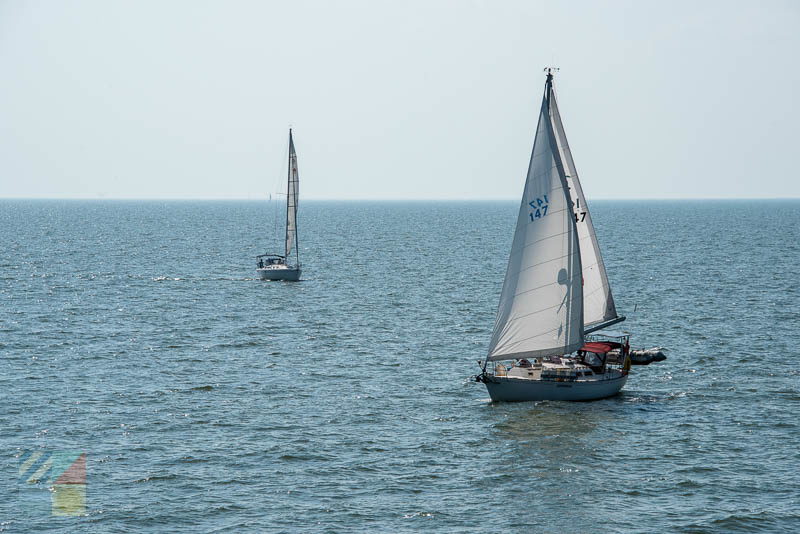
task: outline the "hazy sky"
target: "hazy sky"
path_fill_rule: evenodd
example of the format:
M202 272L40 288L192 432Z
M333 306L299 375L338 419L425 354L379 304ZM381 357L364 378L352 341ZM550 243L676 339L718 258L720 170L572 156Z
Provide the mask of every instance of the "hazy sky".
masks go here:
M800 197L797 155L800 132L800 1L637 1L631 2L429 1L66 1L0 0L0 197L261 198L284 187L287 128L294 126L303 198L473 199L520 198L544 83L543 66L560 66L556 84L564 124L588 198Z

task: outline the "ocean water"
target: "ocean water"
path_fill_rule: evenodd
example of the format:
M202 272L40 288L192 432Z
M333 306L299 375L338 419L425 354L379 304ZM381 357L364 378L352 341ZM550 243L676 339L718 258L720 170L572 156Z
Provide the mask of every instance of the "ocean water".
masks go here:
M800 366L796 361L800 319L800 201L597 201L591 205L615 298L637 347L664 346L668 361L636 368L621 395L591 403L490 403L483 385L470 382L489 340L516 214L517 202L302 202L298 234L304 270L302 283L273 283L254 280L254 255L280 247L266 202L25 201L0 200L0 443L3 451L0 526L2 532L671 532L800 532ZM35 452L81 451L87 454L85 501L80 517L53 516L47 482L29 483L19 464Z

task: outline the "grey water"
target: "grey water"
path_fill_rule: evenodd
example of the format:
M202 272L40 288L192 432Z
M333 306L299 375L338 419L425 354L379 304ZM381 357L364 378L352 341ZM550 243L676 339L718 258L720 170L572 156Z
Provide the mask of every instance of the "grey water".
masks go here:
M665 346L668 361L636 368L621 395L597 402L490 403L483 385L469 381L487 348L516 216L517 202L303 202L298 213L302 283L260 282L255 277L255 254L281 250L267 202L2 200L0 206L0 434L3 476L0 486L0 531L7 532L714 532L800 532L800 366L797 361L800 326L800 201L597 201L591 205L615 298L635 347ZM32 451L78 450L88 454L85 513L77 518L52 516L45 483L28 483L20 474L20 460Z

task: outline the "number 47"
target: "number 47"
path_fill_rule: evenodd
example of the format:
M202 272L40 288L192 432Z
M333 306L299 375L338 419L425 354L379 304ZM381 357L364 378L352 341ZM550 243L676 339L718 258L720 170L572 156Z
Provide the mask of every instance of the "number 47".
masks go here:
M575 215L575 222L582 222L586 219L585 218L587 212L583 211L583 212L573 214Z
M531 221L542 217L546 215L547 213L548 205L544 205L540 208L536 208L534 212L529 213L529 214Z

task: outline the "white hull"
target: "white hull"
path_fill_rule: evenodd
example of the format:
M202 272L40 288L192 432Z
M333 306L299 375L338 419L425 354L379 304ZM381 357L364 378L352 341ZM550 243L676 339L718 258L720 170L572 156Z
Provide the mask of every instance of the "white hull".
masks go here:
M299 281L301 270L298 268L290 268L283 266L278 267L267 267L255 269L261 280L280 281Z
M487 376L483 380L493 401L519 402L547 400L580 401L596 400L609 397L618 393L626 383L628 374L625 374L617 377L601 380L593 380L566 382L561 382L549 380L534 380L522 378Z

